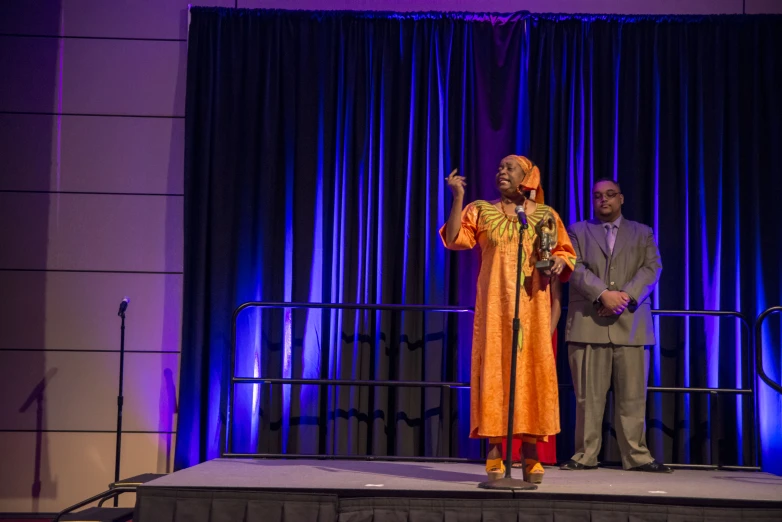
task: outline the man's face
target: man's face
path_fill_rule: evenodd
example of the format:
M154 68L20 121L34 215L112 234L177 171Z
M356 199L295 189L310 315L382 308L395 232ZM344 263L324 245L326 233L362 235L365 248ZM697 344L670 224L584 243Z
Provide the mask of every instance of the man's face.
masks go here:
M620 215L622 206L624 199L617 185L610 181L602 181L595 184L592 191L593 205L595 215L602 221L613 221Z

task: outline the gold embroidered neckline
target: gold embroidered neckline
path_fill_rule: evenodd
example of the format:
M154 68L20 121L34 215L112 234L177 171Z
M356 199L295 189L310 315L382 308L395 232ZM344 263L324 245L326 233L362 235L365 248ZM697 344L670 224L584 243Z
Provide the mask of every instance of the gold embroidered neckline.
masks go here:
M509 216L494 203L483 200L478 200L475 205L481 213L480 219L486 227L490 241L494 244L498 244L501 239L506 239L511 240L520 229L517 216ZM535 227L545 216L548 212L550 207L538 203L536 210L532 213L528 215L528 222L530 226L527 230L529 237L535 236Z
M544 217L549 208L549 207L541 203L537 203L536 210L532 213L528 215L528 223L534 226ZM502 215L510 221L514 222L518 222L518 217L514 215L510 215L505 212L504 207L501 209L496 206L496 204L490 202L486 202L500 214Z

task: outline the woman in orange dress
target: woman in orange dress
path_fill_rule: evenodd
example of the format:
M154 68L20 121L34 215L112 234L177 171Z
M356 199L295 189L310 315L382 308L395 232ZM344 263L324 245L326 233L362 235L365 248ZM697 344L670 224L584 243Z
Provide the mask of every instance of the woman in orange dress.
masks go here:
M446 179L454 198L448 222L440 229L441 239L447 248L455 250L470 249L479 244L481 250L481 268L477 283L471 366L471 437L490 439L486 467L489 480L503 478L505 470L502 462L501 443L507 432L510 366L518 245L521 233L523 251L519 308L520 328L513 433L522 440L523 470L524 479L534 483L542 482L544 471L538 457L536 443L560 431L556 367L551 345L551 312L550 277L557 277L565 283L574 267L576 255L560 217L552 208L545 205L540 184L540 170L524 156L509 155L501 161L495 179L500 198L493 201L477 200L463 208L465 178L453 171ZM554 265L547 275L535 269L539 240L535 226L550 214L556 222L556 243L551 250ZM525 231L521 229L515 210L518 205L524 206L529 225Z

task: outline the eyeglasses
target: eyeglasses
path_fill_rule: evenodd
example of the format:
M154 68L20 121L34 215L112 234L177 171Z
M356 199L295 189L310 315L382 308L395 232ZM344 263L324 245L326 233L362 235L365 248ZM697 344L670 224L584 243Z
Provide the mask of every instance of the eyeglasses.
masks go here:
M598 193L600 192L593 193L593 198L597 201L601 200L605 197L607 200L611 200L621 194L621 192L612 191L608 191L604 193Z

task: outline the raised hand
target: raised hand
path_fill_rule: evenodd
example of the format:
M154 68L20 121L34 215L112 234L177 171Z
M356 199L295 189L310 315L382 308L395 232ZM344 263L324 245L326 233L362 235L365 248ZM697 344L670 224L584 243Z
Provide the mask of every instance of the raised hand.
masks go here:
M458 169L454 169L445 179L455 199L463 199L465 191L464 188L466 186L465 177L457 175Z

